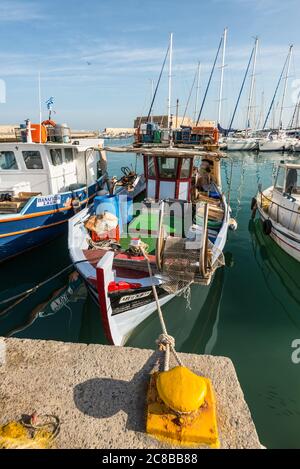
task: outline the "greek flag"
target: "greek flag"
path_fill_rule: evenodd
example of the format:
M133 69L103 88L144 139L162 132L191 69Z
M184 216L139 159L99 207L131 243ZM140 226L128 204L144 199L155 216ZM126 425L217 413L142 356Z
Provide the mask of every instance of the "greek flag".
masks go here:
M52 107L54 103L54 98L52 95L46 102L47 108L48 110L52 110Z

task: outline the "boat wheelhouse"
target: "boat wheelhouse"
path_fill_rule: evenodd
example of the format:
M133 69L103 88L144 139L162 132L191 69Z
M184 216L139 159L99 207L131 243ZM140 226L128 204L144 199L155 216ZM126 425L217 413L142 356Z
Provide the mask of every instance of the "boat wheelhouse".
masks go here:
M137 326L153 313L157 308L152 288L155 284L160 304L164 305L176 295L194 283L203 289L203 303L208 293L208 287L217 268L223 265L223 249L226 241L230 215L230 210L221 191L220 162L223 154L192 149L169 147L145 147L106 148L106 151L135 152L143 158L144 174L136 177L138 182L132 184L131 191L124 183L117 191L95 198L94 205L75 215L69 222L69 251L75 267L86 281L88 287L99 306L107 338L115 345L123 345Z
M8 259L49 240L63 231L67 227L66 222L77 211L85 207L102 187L106 177L106 163L105 154L102 150L104 141L100 139L79 140L68 143L53 142L37 143L29 139L29 142L19 141L8 143L0 143L0 261Z
M282 163L278 166L277 174L274 185L264 190L259 192L255 201L253 201L253 208L257 208L263 224L263 228L266 235L270 235L273 240L286 252L300 262L300 164Z

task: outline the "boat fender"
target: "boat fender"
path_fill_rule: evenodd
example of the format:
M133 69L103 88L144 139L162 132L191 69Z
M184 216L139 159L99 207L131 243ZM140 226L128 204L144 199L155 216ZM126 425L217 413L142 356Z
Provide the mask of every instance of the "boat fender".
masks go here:
M250 206L252 212L253 210L256 206L257 205L257 201L255 197L253 197L251 201L251 205Z
M267 219L263 221L263 230L264 234L269 235L271 234L272 228L272 223L270 219Z
M236 231L238 227L237 221L233 218L230 218L229 221L229 227L232 231Z
M74 197L76 198L72 199L72 206L75 213L77 213L80 209L80 201L78 197Z

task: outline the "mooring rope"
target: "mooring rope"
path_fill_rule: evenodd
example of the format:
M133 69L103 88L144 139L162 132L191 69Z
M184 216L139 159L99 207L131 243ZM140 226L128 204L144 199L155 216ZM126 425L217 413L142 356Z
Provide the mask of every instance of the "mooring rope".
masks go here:
M169 371L170 351L171 350L176 360L180 366L184 366L183 365L175 349L175 341L174 337L168 334L165 322L161 308L159 302L157 290L152 280L151 284L154 297L156 302L158 314L160 322L162 329L162 333L159 337L157 341L159 348L165 351L164 371ZM149 258L145 251L141 245L140 249L147 263L150 279L153 280L153 276Z

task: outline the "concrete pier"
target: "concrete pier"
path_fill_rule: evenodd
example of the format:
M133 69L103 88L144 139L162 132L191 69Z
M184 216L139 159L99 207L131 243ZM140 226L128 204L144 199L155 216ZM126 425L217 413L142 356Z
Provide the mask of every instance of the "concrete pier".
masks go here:
M61 430L56 442L57 448L166 448L170 447L145 434L145 403L149 374L161 356L157 351L97 345L74 344L49 341L14 339L0 339L2 341L0 367L0 423L2 424L26 414L30 415L35 411L40 414L56 414L61 422ZM222 448L261 448L254 424L237 378L232 362L229 358L186 354L179 354L184 364L198 374L211 378L216 393L219 434ZM7 349L3 352L3 343Z

